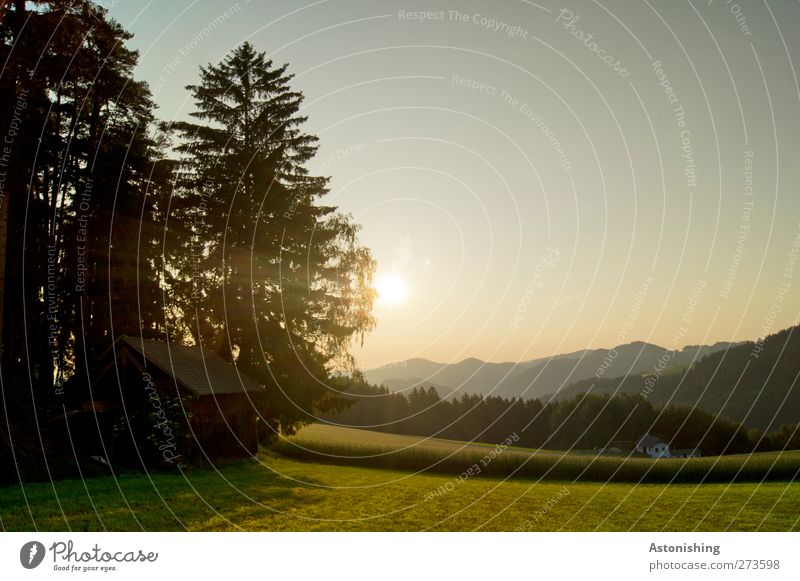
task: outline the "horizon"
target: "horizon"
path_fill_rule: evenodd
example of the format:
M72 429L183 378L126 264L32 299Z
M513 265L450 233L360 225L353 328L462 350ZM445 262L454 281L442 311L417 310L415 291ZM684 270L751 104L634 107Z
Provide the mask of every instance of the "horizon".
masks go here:
M550 358L581 353L585 351L608 351L622 347L638 344L644 344L662 349L669 350L668 348L656 343L638 340L634 340L626 343L615 345L611 347L600 347L580 349L558 353L522 360L510 360L494 361L484 360L478 357L466 357L457 361L447 362L429 359L424 357L416 357L389 362L382 366L378 367L361 369L365 372L372 371L386 368L390 368L399 363L415 360L421 360L442 365L458 365L467 361L475 360L485 364L523 364ZM711 347L722 343L730 345L734 345L746 343L756 343L765 337L760 337L752 339L745 339L737 341L713 341L705 344L691 343L686 343L679 348L673 350L679 352L692 347ZM793 328L792 326L772 331L769 335L778 334Z

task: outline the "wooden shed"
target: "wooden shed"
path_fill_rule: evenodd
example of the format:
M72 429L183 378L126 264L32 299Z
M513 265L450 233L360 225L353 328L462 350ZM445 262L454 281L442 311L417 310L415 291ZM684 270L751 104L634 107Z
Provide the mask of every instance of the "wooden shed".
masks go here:
M213 353L199 346L190 347L159 341L145 340L123 335L97 362L88 392L84 397L79 409L71 414L70 424L79 440L93 442L85 453L110 461L140 464L207 461L255 455L258 447L257 413L253 398L263 389L259 383ZM84 436L94 431L94 438Z

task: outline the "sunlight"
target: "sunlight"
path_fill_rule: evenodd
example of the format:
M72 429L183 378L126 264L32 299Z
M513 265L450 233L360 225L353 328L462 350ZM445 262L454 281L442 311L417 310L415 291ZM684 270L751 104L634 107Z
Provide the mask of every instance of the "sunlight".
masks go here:
M388 273L377 277L374 283L374 288L378 294L378 302L383 304L394 305L402 304L406 301L408 294L408 287L402 276L396 273Z

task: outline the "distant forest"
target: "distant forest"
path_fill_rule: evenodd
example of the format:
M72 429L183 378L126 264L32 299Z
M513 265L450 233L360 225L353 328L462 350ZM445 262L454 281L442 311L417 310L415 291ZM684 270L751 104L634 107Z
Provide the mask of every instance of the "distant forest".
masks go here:
M394 433L493 443L501 442L514 432L521 437L518 445L536 448L590 450L618 443L629 446L646 432L662 437L674 448L700 448L705 455L729 454L800 448L800 388L797 383L800 367L800 328L794 327L769 336L761 341L744 343L707 356L678 373L587 380L569 386L550 399L526 399L464 394L441 398L434 387L417 387L398 393L364 383L350 389L351 407L337 415L325 418L330 422Z

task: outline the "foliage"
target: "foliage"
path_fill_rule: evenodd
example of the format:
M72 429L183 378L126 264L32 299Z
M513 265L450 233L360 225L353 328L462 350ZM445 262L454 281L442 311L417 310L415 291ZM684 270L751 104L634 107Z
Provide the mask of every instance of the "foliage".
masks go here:
M188 87L195 101L197 123L175 124L184 161L178 198L179 218L195 227L182 243L193 251L183 256L193 264L177 270L184 273L169 282L182 304L193 306L184 313L196 340L215 347L216 352L268 387L257 402L266 429L290 433L311 414L339 409L337 394L327 386L333 367L355 369L348 348L352 340L371 329L374 322L370 313L374 294L370 287L374 263L369 251L358 244L358 227L333 207L317 203L327 192L327 178L310 175L303 165L315 154L317 138L301 130L306 118L299 114L303 95L291 89L287 65L277 66L245 42L220 63L201 68L199 84Z
M117 333L141 333L158 338L163 331L158 305L154 218L157 211L156 197L148 194L159 174L152 168L160 153L152 137L154 105L147 86L132 77L138 54L125 46L131 35L107 16L105 10L87 0L6 2L0 10L1 58L7 65L0 79L2 127L9 127L9 117L18 116L18 130L11 148L11 166L15 169L6 185L9 226L3 314L3 366L5 371L30 370L43 394L53 394L52 384L73 373L86 373L85 364L107 348Z

